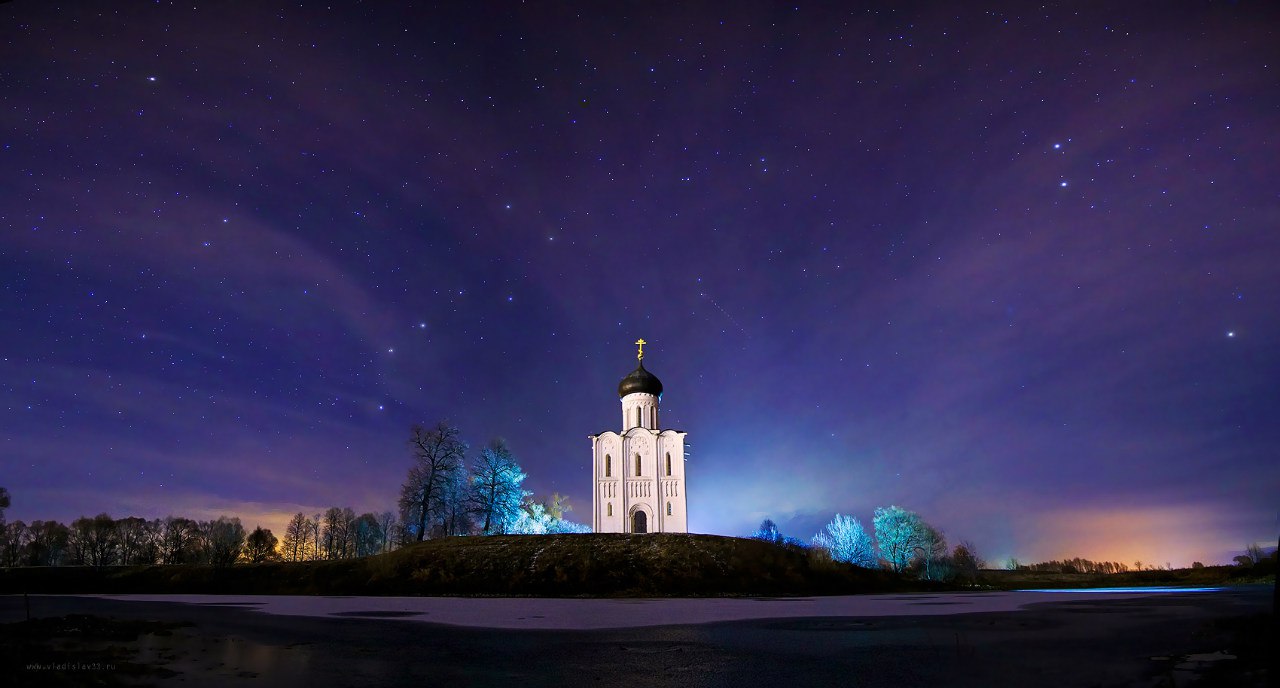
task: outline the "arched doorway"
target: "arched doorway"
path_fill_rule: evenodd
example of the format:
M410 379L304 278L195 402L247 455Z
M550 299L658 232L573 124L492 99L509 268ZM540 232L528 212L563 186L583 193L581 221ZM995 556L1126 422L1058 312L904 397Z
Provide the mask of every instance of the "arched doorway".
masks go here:
M647 516L645 512L641 510L637 510L633 515L632 520L632 533L647 533Z

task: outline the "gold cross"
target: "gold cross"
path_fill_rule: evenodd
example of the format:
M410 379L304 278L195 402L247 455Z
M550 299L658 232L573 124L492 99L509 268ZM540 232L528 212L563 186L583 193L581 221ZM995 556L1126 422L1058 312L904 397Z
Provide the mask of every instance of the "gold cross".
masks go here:
M639 347L637 356L637 360L642 361L643 357L643 346L647 343L644 339L639 339L636 343Z

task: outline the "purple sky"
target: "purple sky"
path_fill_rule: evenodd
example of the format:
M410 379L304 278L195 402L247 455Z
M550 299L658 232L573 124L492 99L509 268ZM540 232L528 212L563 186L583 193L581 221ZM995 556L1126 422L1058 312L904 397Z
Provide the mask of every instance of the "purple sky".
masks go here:
M646 338L646 364L665 384L662 424L689 432L689 525L698 532L746 534L766 515L804 539L839 511L868 522L876 505L906 506L992 560L1077 556L1181 564L1227 561L1250 541L1274 542L1277 526L1280 342L1280 10L1265 2L978 7L969 3L889 3L879 11L832 9L837 3L556 4L264 9L257 5L17 2L0 5L0 482L14 494L9 519L231 514L278 529L295 510L390 510L409 463L408 426L450 418L474 447L505 436L539 495L566 492L590 521L590 435L620 425L616 382L634 367L634 340Z

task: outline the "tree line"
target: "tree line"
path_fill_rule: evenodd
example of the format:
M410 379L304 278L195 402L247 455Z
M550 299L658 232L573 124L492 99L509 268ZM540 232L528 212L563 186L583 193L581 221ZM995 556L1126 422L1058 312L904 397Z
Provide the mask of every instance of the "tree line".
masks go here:
M200 521L176 516L149 520L138 517L114 519L104 512L92 517L80 517L68 525L55 521L37 520L27 524L20 520L7 524L0 516L0 566L48 566L81 565L99 567L117 565L202 564L223 567L239 562L261 562L273 558L276 541L270 531L258 527L248 534L238 518L222 516L217 519Z
M807 542L780 534L776 522L766 518L750 537L811 551L834 560L866 568L885 568L900 574L912 574L928 580L972 580L985 565L970 542L964 541L949 549L944 533L923 520L918 514L894 505L875 509L873 517L874 539L856 517L838 514Z
M558 493L540 501L521 486L527 476L503 440L493 440L467 462L468 447L457 428L441 421L431 428L413 426L408 443L412 460L398 500L399 512L357 513L350 507L332 507L318 514L295 513L279 539L271 530L258 527L248 532L237 517L222 516L211 521L175 516L150 520L134 516L116 519L105 513L77 518L68 525L57 521L5 522L4 511L12 502L8 491L0 486L0 566L83 566L202 564L219 567L276 560L297 561L345 559L378 554L430 538L464 535L567 533L589 532L589 527L565 519L569 501Z

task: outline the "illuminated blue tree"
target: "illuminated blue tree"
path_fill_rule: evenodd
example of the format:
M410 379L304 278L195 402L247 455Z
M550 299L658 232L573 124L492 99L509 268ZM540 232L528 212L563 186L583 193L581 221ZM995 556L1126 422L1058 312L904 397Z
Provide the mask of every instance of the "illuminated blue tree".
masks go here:
M865 568L874 568L878 565L874 544L870 536L855 517L838 514L827 524L824 530L815 535L812 540L813 546L827 550L835 561L847 562Z
M874 513L873 523L881 557L886 560L895 572L903 571L915 555L918 549L927 549L931 545L925 525L918 515L913 512L892 505L884 508L877 508Z
M517 463L502 439L496 439L483 449L472 469L471 503L478 519L481 523L482 534L497 534L510 532L520 518L522 511L521 506L526 496L530 494L521 487L526 475Z
M567 520L559 516L570 509L563 497L558 500L553 498L551 505L543 502L526 499L515 522L510 526L507 532L513 534L539 534L584 533L591 532L591 527Z
M757 529L749 537L774 543L781 542L783 537L780 532L776 524L772 519L766 518L761 523Z

